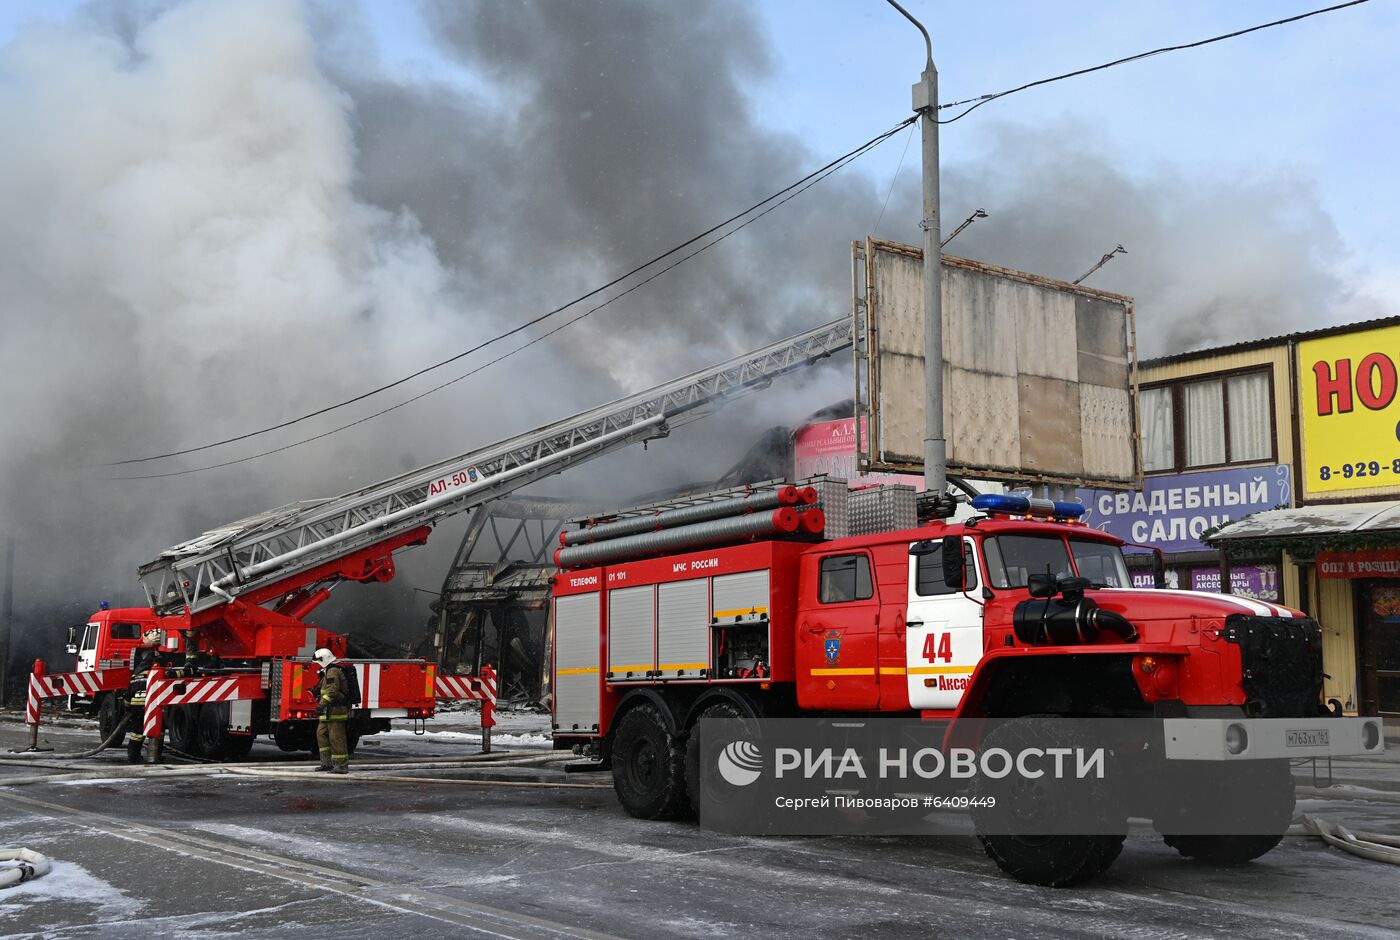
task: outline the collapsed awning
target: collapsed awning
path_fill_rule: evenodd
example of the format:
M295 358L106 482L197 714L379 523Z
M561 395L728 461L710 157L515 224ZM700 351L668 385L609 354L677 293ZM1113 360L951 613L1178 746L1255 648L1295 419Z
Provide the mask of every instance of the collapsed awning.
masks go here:
M1269 510L1258 512L1226 525L1204 539L1208 544L1225 547L1246 547L1241 543L1272 542L1318 543L1372 542L1400 537L1400 501L1379 501Z

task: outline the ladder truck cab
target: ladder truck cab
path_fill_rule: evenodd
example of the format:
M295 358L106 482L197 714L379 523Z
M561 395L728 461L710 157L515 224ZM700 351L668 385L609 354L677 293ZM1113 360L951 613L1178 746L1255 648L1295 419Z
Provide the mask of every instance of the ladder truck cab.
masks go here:
M939 518L897 529L823 540L773 518L756 524L753 512L695 524L692 508L641 512L566 532L553 585L553 719L555 746L593 755L611 769L617 795L626 812L642 818L676 818L697 811L701 769L692 729L707 715L760 723L763 717L900 713L955 729L994 719L1034 722L1049 716L1147 719L1157 730L1184 719L1200 749L1233 755L1252 723L1283 718L1331 728L1330 745L1307 752L1270 750L1261 733L1250 746L1250 760L1227 766L1270 807L1277 831L1265 836L1165 835L1183 855L1229 864L1258 857L1278 843L1292 818L1293 791L1287 758L1381 751L1385 745L1378 720L1329 717L1321 704L1321 638L1317 622L1283 605L1224 595L1133 588L1120 539L1079 523L1080 505L990 493L970 500L979 514L955 523L945 500ZM1063 886L1098 875L1117 857L1127 826L1118 835L1017 837L978 832L988 853L1004 871L1025 881ZM828 519L855 518L858 494L826 484L820 500ZM1130 807L1170 833L1167 808ZM1223 764L1191 760L1193 769Z

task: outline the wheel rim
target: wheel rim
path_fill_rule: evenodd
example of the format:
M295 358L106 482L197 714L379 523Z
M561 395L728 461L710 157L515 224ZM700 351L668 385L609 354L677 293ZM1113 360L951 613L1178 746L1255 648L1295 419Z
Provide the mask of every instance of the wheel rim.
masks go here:
M643 738L634 744L627 756L626 766L629 783L637 790L648 793L655 788L660 773L659 758L654 742Z

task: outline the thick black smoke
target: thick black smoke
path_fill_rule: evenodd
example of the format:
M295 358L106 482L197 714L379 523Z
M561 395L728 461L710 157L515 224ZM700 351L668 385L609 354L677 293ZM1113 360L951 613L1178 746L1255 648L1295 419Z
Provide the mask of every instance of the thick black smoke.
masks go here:
M423 402L327 440L233 468L162 480L114 481L84 465L217 439L336 400L440 358L575 296L812 170L830 158L758 120L749 91L768 80L770 39L740 0L584 3L426 2L423 18L449 69L442 79L412 78L380 67L371 33L347 5L272 0L191 0L183 3L97 4L66 25L27 29L0 51L0 272L0 398L0 533L18 540L16 597L30 638L51 647L56 626L81 618L103 598L136 602L135 566L206 527L297 499L332 495L613 398L842 314L849 309L849 241L866 235L886 191L855 165L676 271L518 356ZM1332 271L1343 246L1305 182L1284 178L1216 180L1129 176L1116 167L1111 143L1074 128L989 127L984 153L945 167L946 230L974 205L993 212L954 243L957 253L1050 275L1074 277L1119 240L1130 248L1091 283L1136 295L1144 352L1158 353L1308 326L1344 294ZM762 393L647 450L632 449L548 485L606 503L725 470L769 425L790 423L851 392L848 366L840 362ZM457 532L446 527L393 587L346 593L335 614L360 627L416 629L427 606L407 585L437 586ZM133 469L163 471L206 464L286 443L374 410L370 404L249 444ZM917 174L907 165L880 234L916 241ZM870 135L902 118L902 90L890 114L871 116Z

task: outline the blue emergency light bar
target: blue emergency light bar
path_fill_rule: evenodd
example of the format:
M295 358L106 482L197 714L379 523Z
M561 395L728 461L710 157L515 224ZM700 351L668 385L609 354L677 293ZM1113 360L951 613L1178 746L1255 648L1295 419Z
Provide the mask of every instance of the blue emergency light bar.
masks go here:
M972 500L972 507L980 512L1060 518L1077 518L1085 513L1086 508L1078 502L1058 501L1008 494L981 494Z

